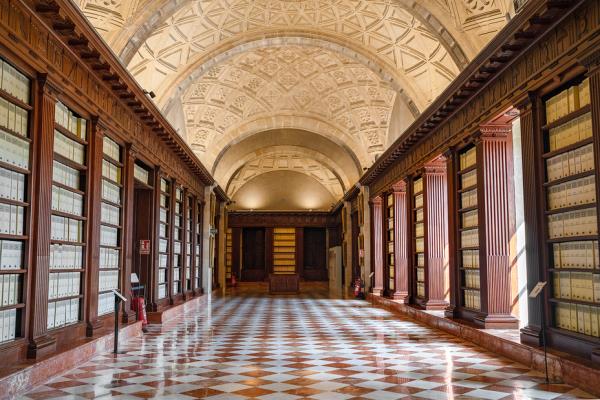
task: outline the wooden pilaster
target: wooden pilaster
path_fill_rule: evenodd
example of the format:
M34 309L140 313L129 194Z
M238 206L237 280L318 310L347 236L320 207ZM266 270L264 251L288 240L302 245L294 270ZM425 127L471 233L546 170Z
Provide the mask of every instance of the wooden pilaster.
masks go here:
M34 150L32 159L36 160L32 169L32 185L37 195L37 201L32 208L32 229L31 234L33 253L31 267L32 281L32 300L29 306L30 311L28 358L40 358L55 351L56 345L56 339L48 335L47 329L49 271L50 231L50 217L48 212L51 208L52 196L52 174L55 106L57 93L50 85L45 76L38 78L36 87L35 106L36 111L34 125Z
M131 274L133 270L133 255L136 250L136 244L133 239L134 209L134 168L136 155L137 151L130 144L125 146L124 153L123 186L123 219L122 246L121 289L126 298L131 298ZM122 302L122 322L127 323L135 320L136 316L135 312L131 310L130 304Z
M448 246L449 252L448 256L449 268L449 304L445 310L445 316L451 318L456 316L455 312L460 305L460 296L461 274L458 268L459 263L457 258L458 252L459 224L457 220L457 212L459 207L459 203L457 198L458 188L457 182L458 162L458 155L453 147L444 153L446 161L447 200L448 208L448 224L447 228L448 236Z
M543 172L536 160L538 160L540 155L538 149L541 149L541 139L537 133L539 126L539 100L532 95L524 102L518 105L520 113L520 123L522 143L522 153L523 184L525 188L539 188L543 180ZM538 199L534 196L524 196L524 217L526 228L527 289L529 293L543 276L541 256L542 252L538 238L543 238L543 229L538 225L542 218L541 214L543 209ZM541 324L541 313L545 311L540 307L539 299L528 299L528 325L521 329L521 342L536 346L542 345Z
M106 129L98 119L94 118L91 125L91 133L89 137L88 153L89 157L89 169L88 178L91 182L90 189L88 193L87 203L89 207L88 214L87 229L88 245L86 264L86 288L87 298L85 302L87 319L86 322L86 336L93 336L94 332L101 328L102 324L98 317L99 273L99 268L98 261L100 257L101 213L103 150L103 140Z

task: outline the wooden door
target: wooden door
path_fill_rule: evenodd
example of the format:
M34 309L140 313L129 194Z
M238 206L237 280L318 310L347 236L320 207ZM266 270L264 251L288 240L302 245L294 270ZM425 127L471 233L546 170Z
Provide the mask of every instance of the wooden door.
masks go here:
M244 228L242 235L242 259L241 280L246 282L259 281L263 281L266 277L266 263L265 228Z
M303 253L304 262L303 269L303 279L311 281L328 281L328 279L326 245L326 232L324 228L304 228Z

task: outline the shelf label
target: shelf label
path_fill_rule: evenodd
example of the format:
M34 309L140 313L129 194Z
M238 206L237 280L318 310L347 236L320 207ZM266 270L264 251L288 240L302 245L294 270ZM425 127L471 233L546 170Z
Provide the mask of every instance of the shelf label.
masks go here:
M538 296L544 288L546 286L547 282L538 282L534 288L532 290L529 295L529 298L534 298L538 297Z

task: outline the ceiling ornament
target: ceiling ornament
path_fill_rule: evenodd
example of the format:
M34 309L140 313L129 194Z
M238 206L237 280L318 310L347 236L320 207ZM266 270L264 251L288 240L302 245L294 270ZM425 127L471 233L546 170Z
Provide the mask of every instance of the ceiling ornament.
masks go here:
M289 151L274 151L258 156L244 163L244 165L236 171L227 183L226 190L228 196L232 198L240 188L253 179L263 174L276 171L292 171L302 173L316 180L328 190L335 199L341 198L345 192L339 177L329 168L321 162L314 159L301 152Z
M190 65L203 54L224 51L221 47L225 42L240 43L253 33L282 35L289 31L302 31L316 37L323 34L338 38L340 42L354 43L374 55L411 80L426 103L431 102L458 73L459 69L447 49L440 41L438 34L392 0L369 1L365 0L345 0L327 1L309 0L294 2L275 0L237 0L233 1L217 0L205 0L187 3L153 32L141 46L127 66L143 87L160 92L165 86L157 87L158 82L172 82L178 74L186 74Z
M369 69L349 58L320 48L297 46L285 46L256 49L233 57L226 62L210 69L199 79L191 84L181 99L187 137L192 147L204 161L209 162L221 150L217 143L224 143L222 139L225 135L227 143L240 138L228 136L232 131L241 136L240 127L250 121L284 115L306 121L326 121L364 148L372 159L383 151L396 92ZM297 126L296 128L314 131L315 126Z

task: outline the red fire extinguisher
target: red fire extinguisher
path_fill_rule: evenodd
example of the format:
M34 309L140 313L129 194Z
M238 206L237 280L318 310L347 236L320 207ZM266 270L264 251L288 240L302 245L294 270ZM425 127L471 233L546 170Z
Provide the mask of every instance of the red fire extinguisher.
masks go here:
M357 279L356 277L354 288L354 294L355 298L364 298L364 295L362 291L364 285L361 278L359 276Z
M144 297L140 296L139 296L132 298L131 309L136 312L137 318L138 321L142 321L142 326L143 330L145 330L148 323L147 318L145 306L145 301Z

